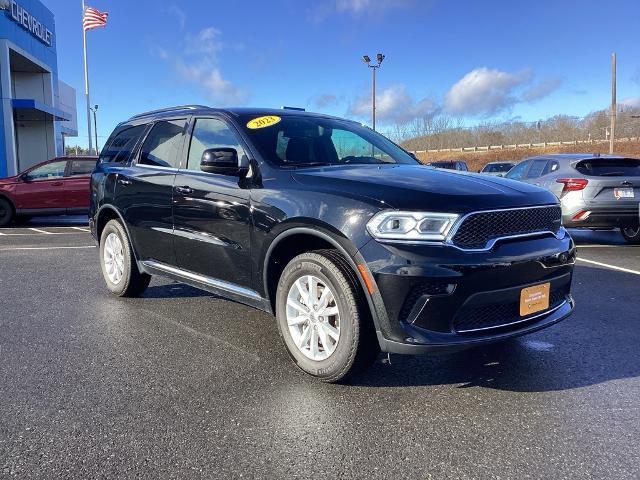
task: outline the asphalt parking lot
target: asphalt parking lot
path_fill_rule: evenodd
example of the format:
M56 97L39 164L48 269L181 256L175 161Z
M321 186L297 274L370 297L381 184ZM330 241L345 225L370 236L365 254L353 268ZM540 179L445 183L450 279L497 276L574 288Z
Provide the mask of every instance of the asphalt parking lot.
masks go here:
M353 385L324 385L296 370L281 345L274 321L268 315L181 285L154 278L143 299L118 299L109 295L102 280L95 246L82 219L69 223L42 221L0 232L0 477L37 478L183 478L187 477L310 478L638 478L640 429L640 247L626 246L617 232L573 232L580 247L573 290L577 303L575 314L567 321L535 334L505 343L439 357L391 357L391 365L381 360Z

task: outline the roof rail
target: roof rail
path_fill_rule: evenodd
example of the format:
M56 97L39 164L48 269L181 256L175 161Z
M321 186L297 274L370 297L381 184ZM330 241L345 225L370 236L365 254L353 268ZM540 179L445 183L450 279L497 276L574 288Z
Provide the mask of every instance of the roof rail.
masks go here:
M194 104L195 105L187 105L177 106L160 109L149 111L134 115L129 119L131 120L141 118L152 115L163 113L167 113L176 111L189 110L193 110L203 108L208 108L207 106Z

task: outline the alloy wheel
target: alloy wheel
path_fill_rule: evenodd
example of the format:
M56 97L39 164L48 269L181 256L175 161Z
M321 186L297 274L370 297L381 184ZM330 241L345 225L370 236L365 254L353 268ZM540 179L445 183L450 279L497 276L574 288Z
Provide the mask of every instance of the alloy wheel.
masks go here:
M294 343L303 355L314 361L321 361L330 357L336 349L340 336L340 314L334 293L325 281L313 275L304 275L295 281L288 292L286 310L288 328Z
M110 233L105 240L103 259L106 273L110 281L115 285L119 284L123 277L124 269L124 249L120 237L115 233Z

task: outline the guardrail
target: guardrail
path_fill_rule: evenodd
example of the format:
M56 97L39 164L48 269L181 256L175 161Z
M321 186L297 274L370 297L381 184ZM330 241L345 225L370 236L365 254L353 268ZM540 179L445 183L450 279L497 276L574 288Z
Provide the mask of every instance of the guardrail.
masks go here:
M525 148L527 149L536 148L543 148L553 146L580 145L581 144L594 144L609 143L609 140L602 139L600 140L584 140L564 141L550 142L532 143L503 145L481 146L452 148L438 149L416 150L411 152L415 154L426 153L457 152L484 152L494 150L513 150ZM640 141L640 137L627 137L614 140L616 143L623 142Z

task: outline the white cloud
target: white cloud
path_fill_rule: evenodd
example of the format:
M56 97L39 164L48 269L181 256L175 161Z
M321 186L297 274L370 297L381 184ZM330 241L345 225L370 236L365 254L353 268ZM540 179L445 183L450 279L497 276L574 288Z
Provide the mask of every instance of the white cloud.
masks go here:
M334 14L349 14L353 16L366 16L377 15L393 9L405 8L415 3L417 0L331 0L327 1L318 1L309 11L309 18L313 21L322 21L327 17Z
M219 54L224 50L225 46L221 39L221 31L213 27L207 27L195 33L186 33L183 41L179 48L174 51L159 47L154 49L154 53L160 58L171 63L181 78L190 83L199 85L211 100L217 103L228 105L245 104L248 96L247 92L224 77L219 64Z
M623 106L630 108L640 108L640 97L631 97L620 101L620 105Z
M186 13L179 7L174 4L168 8L167 12L170 14L175 16L179 26L182 31L185 28L187 17Z
M399 84L383 89L377 92L376 99L376 118L381 123L391 123L404 124L414 119L423 117L433 112L435 108L434 102L427 98L416 101L406 90L405 85ZM357 98L351 105L348 110L349 115L361 118L370 118L371 114L371 97L368 95Z
M492 115L517 103L517 98L514 94L514 89L524 84L530 80L531 72L527 70L514 74L482 67L472 70L455 83L445 95L445 107L450 113L460 115L474 115L479 114Z
M330 106L334 106L340 103L344 99L333 94L328 94L324 93L326 94L321 94L313 97L312 101L314 105L318 108L325 108Z
M511 108L518 103L530 103L545 97L557 90L561 83L560 78L546 78L536 84L532 84L533 73L529 68L515 73L511 73L485 67L480 67L469 72L454 84L444 96L444 107L447 112L457 115L475 115L490 116Z
M560 78L548 78L536 84L525 90L522 94L522 98L524 101L531 102L538 100L547 96L558 89L562 82Z

